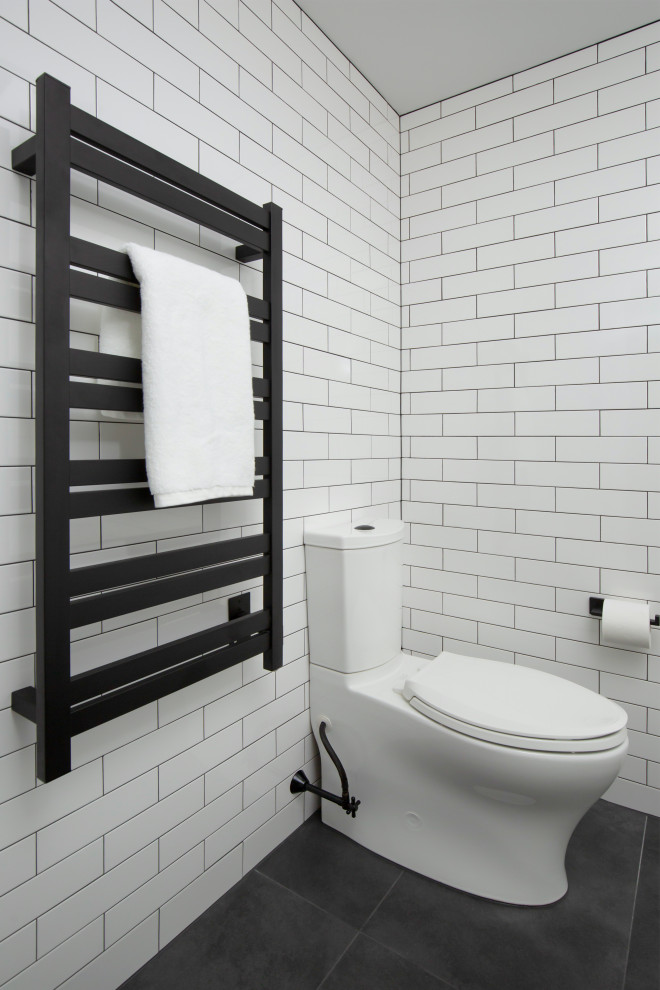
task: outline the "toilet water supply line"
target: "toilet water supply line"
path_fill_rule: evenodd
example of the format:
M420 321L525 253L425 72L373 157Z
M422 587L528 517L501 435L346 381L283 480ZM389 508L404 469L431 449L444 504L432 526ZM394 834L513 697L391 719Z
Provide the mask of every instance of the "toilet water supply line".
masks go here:
M335 751L327 738L325 721L321 721L319 725L319 734L321 741L337 770L340 778L342 792L340 797L310 783L306 775L302 769L297 771L291 780L290 789L291 793L309 791L337 804L355 819L357 809L361 802L349 796L349 788L347 775L341 762Z

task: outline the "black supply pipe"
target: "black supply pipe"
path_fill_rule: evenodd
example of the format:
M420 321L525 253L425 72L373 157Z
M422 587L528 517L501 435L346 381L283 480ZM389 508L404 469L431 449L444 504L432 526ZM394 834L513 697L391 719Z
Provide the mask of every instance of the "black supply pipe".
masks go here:
M309 791L338 805L355 819L357 809L361 802L349 796L349 788L347 775L339 758L327 738L325 720L319 724L319 734L322 743L336 768L340 778L342 792L340 797L310 783L306 775L302 769L297 771L291 780L290 789L291 793L297 793Z

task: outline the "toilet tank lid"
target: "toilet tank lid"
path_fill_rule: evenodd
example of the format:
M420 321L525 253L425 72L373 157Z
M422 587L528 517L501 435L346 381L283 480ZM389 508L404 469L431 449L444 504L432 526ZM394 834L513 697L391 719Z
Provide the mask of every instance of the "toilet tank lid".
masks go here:
M312 522L305 528L304 541L306 545L346 550L355 550L392 544L402 539L404 523L398 520L382 519L376 519L371 521L353 522L347 522L336 524L323 524L317 525Z

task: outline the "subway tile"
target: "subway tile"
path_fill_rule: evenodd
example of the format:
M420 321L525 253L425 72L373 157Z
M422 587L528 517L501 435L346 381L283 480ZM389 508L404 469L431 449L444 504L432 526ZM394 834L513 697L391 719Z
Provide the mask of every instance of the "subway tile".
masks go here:
M593 90L599 90L635 76L643 75L645 70L645 53L641 48L628 53L599 62L594 65L563 75L555 81L555 87L554 96L555 100L565 100L580 93L588 93Z
M516 288L574 279L591 278L599 275L599 260L596 251L591 253L577 254L566 257L526 263L516 265L515 274Z
M477 248L477 267L481 269L510 264L517 264L544 259L553 258L555 250L553 234L548 233L534 237L524 238L494 245L490 245Z
M441 105L442 115L446 116L456 113L465 108L478 105L512 92L512 80L509 76L442 101Z
M0 943L0 970L3 974L3 979L8 981L35 961L36 957L36 947L35 924L28 924Z
M111 990L134 973L158 951L158 914L154 913L111 947L102 952L62 985L65 990L83 990L92 985L101 990Z
M493 197L513 190L513 170L505 168L497 171L493 171L476 177L454 182L449 185L443 185L442 192L442 198L443 206L449 206L474 200L479 200L485 197Z
M660 27L656 21L636 30L624 33L602 42L598 46L598 54L599 60L609 59L621 53L645 46L660 39Z
M477 127L480 127L523 114L553 103L553 83L548 81L524 89L477 106L477 115L476 119Z
M30 34L106 81L116 86L147 106L151 105L153 89L153 73L143 64L108 41L101 35L46 0L35 0L30 9Z
M637 186L644 186L646 182L645 168L643 161L638 161L608 168L603 168L574 177L561 179L556 183L555 192L555 202L559 204L581 200L597 195L602 196L623 190L630 190ZM603 215L604 220L608 219Z
M438 233L476 223L476 204L466 204L460 204L413 217L410 221L410 235L411 241L422 240L426 235ZM402 251L402 260L410 260L414 257L424 257L436 251L428 251L430 241L424 241L421 248L413 243L411 248L424 251L420 254Z
M645 437L588 437L584 438L576 437L562 437L557 439L557 458L564 461L632 463L639 462L646 462L647 456L647 442Z
M561 180L569 176L573 177L597 168L598 162L597 148L593 146L559 154L552 155L552 145L543 154L536 156L539 160L532 160L527 164L519 164L514 169L514 183L516 189L522 188L550 181ZM526 141L538 141L540 138L530 138ZM515 142L514 147L518 144L524 142Z
M27 987L37 987L41 990L53 990L83 967L103 951L103 920L98 918L49 953L39 959L6 985L7 990L22 990Z
M540 65L517 73L513 76L514 89L520 89L554 77L560 76L596 62L598 57L598 50L596 45L588 48L584 48L565 56L545 62Z
M594 112L593 119L583 121L560 128L555 131L555 152L563 152L610 140L644 130L645 124L644 106L639 106L596 117ZM595 103L596 93L592 94Z
M41 914L37 922L37 948L39 957L50 951L127 895L131 890L152 878L158 871L158 846L154 843L117 867L107 871L62 903Z
M500 485L480 484L478 490L478 505L484 506L545 511L552 511L555 506L555 493L553 488L514 484L506 485Z
M159 765L159 799L165 797L191 781L199 777L224 760L241 749L241 725L239 721L212 735L169 760L165 761Z
M461 251L483 245L498 245L511 239L513 235L513 218L509 217L477 224L471 223L466 226L445 230L442 235L442 245L446 253ZM415 256L421 257L439 252L439 241L436 248L436 242L431 239L419 238L419 246L415 250L421 250L424 245L428 244L424 255L419 254ZM404 249L407 244L415 242L404 242ZM403 254L407 254L407 250L403 250Z
M513 139L513 121L503 121L470 132L445 139L442 143L442 155L443 161L448 161L484 150L508 143Z
M98 115L108 123L119 128L190 167L197 168L198 158L198 142L195 137L119 90L99 80L98 87Z
M203 846L200 844L141 886L107 911L105 915L105 946L111 945L146 918L155 910L180 891L203 872Z
M478 298L477 309L478 315L483 317L537 310L543 310L554 303L554 286L539 286L531 288L517 289L483 294Z
M96 25L90 25L98 34L113 44L115 53L120 48L140 63L166 79L179 89L196 98L199 93L199 70L195 64L153 33L151 25L144 27L127 13L108 0L100 0L96 7Z
M598 150L599 166L603 168L648 157L660 153L660 128L656 127L645 131L640 128L635 128L636 133L621 137L612 136L612 140L608 140L606 136L599 139L602 143L599 144Z
M413 151L425 145L434 144L464 133L469 131L473 131L475 127L475 110L471 108L442 117L421 125L410 130L410 150Z
M649 72L645 75L641 74L625 82L610 86L600 91L598 97L600 114L607 113L641 103L645 103L660 97L660 72ZM631 54L643 57L644 53L640 50Z
M535 186L487 198L477 204L477 218L479 222L491 220L515 214L517 223L519 215L543 209L554 205L554 187L549 183ZM518 234L517 228L515 236L523 236Z
M560 386L557 390L556 400L558 409L618 409L645 408L647 404L647 391L645 383L626 382L621 384L609 384Z
M438 147L437 161L416 171L411 172L410 179L410 193L415 194L432 188L443 187L449 183L454 184L471 178L476 175L476 169L474 156L469 156L451 161L444 164L439 164L440 153ZM466 201L456 198L454 202ZM445 205L452 205L448 201Z
M652 268L660 267L660 241L650 241L648 242L600 251L600 274L605 275L622 272L635 271Z
M157 775L153 770L150 774L144 775L124 786L91 802L83 807L37 832L37 864L40 872L72 855L76 849L99 838L107 831L125 822L157 801Z
M588 199L575 204L556 206L525 213L515 217L515 238L526 237L550 231L557 231L598 222L598 199Z
M555 236L557 255L566 255L589 250L604 249L621 245L630 245L640 241L644 241L646 236L646 223L644 217L640 216L628 219L616 220L591 224L587 226L574 228L569 230L558 230Z
M602 329L630 326L648 325L657 320L658 308L658 298L643 298L641 299L629 299L623 302L615 302L605 303L600 306L600 320Z
M553 135L551 130L543 133L485 150L477 153L476 157L477 173L481 175L489 172L514 166L514 188L519 185L515 179L518 167L522 163L533 162L553 153ZM527 184L533 184L544 180L540 179Z
M528 113L516 118L514 122L514 135L516 140L549 130L554 130L561 134L563 129L571 125L575 127L577 122L583 122L595 117L597 113L597 102L596 93L588 93L572 99L567 99ZM556 146L556 150L567 150ZM592 143L586 141L582 144Z
M78 891L103 873L102 842L99 840L80 849L61 863L47 870L41 872L3 896L2 901L2 920L0 924L0 932L4 938Z

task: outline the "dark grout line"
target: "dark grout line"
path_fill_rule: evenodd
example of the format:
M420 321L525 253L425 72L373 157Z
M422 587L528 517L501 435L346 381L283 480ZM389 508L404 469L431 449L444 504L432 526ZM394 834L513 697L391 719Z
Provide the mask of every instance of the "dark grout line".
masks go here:
M419 964L417 961L405 956L395 949L390 946L385 946L376 939L364 932L359 932L363 937L368 939L381 948L387 949L390 952L407 963L412 965L438 982L439 988L446 988L446 990L462 990L458 984L451 984L436 975L429 970ZM492 988L492 990L504 990L504 988Z
M353 925L331 912L312 901L310 899L286 886L286 885L261 872L257 865L242 878L249 876L249 872L257 873L263 878L269 882L274 884L291 895L306 903L316 910L320 911L337 921L339 921L348 927L354 929ZM355 929L357 935L360 929Z
M376 906L365 920L358 931L363 932L365 927L384 902L404 874L404 870L402 869L386 892Z
M645 817L644 829L641 844L636 883L627 942L626 949L623 979L621 990L625 990L626 985L631 944L635 918L635 914L641 874L648 823L649 815Z
M321 990L323 985L352 946L360 934L358 929L342 953L338 957L318 985L316 990Z

